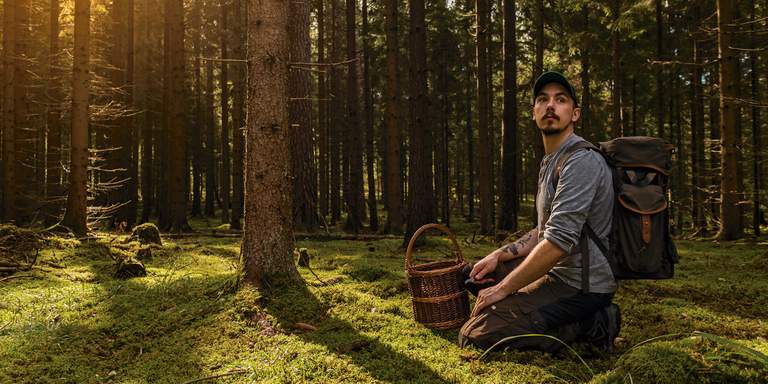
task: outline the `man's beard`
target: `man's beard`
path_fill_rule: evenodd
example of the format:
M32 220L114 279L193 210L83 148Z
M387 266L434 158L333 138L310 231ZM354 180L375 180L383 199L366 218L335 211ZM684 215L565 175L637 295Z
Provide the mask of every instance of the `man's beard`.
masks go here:
M550 125L543 128L540 128L540 130L544 136L553 136L561 133L565 131L565 128L562 128Z

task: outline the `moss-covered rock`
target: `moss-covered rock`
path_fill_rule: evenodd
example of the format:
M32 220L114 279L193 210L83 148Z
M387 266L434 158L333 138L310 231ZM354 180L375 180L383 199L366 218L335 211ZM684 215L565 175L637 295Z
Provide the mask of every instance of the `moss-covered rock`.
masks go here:
M155 224L151 223L145 223L134 227L132 232L131 239L134 240L138 240L142 244L155 244L162 245L162 241L161 239L159 230Z
M118 260L118 265L117 269L115 273L115 277L123 279L146 276L146 270L143 264L139 261L134 258L126 258Z

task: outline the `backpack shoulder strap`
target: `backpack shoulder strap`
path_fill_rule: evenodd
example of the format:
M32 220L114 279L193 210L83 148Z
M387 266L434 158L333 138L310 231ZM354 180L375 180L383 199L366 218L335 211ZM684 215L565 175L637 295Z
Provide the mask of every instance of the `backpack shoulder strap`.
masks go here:
M578 150L583 149L594 150L600 152L599 148L593 144L587 141L580 141L568 147L565 151L559 158L556 165L552 179L552 185L554 189L557 189L557 186L562 169L567 161L571 156L574 153Z

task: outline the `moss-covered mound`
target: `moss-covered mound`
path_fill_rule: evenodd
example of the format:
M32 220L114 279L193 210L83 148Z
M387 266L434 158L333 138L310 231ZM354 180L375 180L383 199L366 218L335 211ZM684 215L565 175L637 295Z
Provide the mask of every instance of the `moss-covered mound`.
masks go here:
M0 266L10 269L6 272L11 271L10 268L27 266L33 262L36 256L37 252L45 246L45 239L35 231L11 225L0 225Z
M160 235L159 229L155 224L151 223L145 223L134 227L132 232L131 239L136 240L143 244L148 244L150 243L155 244L162 245L162 241Z
M614 369L593 379L592 384L623 383L627 382L665 384L690 383L763 383L768 374L768 358L763 354L737 342L710 335L697 335L680 340L656 342L641 346L628 352L617 361Z

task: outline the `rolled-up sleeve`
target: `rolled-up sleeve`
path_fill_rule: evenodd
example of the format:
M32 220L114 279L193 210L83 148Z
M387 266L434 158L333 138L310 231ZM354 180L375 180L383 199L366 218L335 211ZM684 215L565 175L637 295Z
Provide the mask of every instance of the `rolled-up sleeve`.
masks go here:
M578 245L580 235L595 196L600 178L606 177L605 170L602 163L601 155L590 150L578 150L566 162L561 172L553 200L549 218L544 227L543 238L549 240L570 255L574 246Z

